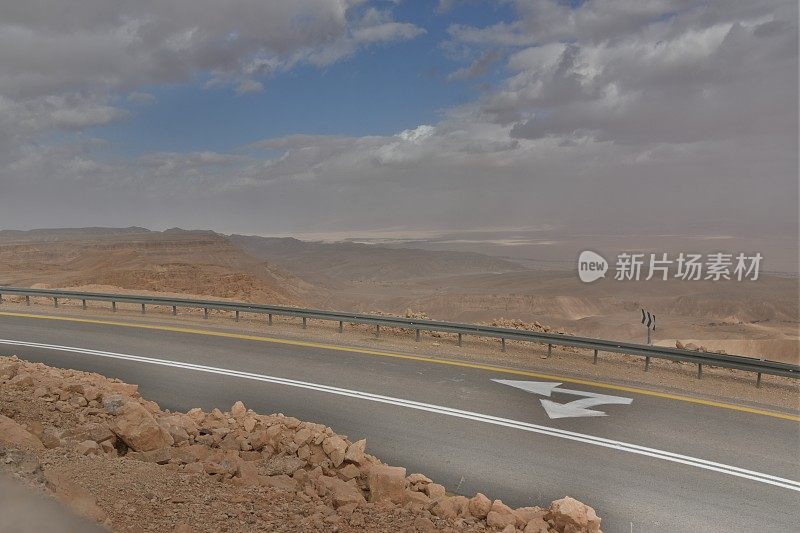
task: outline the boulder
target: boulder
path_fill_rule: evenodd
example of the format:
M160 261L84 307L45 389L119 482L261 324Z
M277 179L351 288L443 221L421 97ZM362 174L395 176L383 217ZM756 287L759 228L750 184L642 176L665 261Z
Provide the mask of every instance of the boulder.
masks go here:
M397 504L401 504L405 502L406 476L406 469L402 467L394 467L386 465L374 465L368 470L367 482L370 493L370 502L390 501Z
M237 419L242 418L247 414L247 410L245 406L242 401L237 401L232 405L230 412L233 417Z
M127 456L131 458L145 462L149 462L159 464L165 464L169 463L172 457L171 447L165 447L158 449L138 452L136 451L129 452Z
M348 464L339 470L339 476L343 478L343 479L347 481L354 478L360 476L361 472L358 467L353 464Z
M486 517L487 525L497 530L501 530L505 528L509 525L515 526L517 522L517 518L512 509L499 500L495 500L492 504L491 508Z
M566 497L552 503L545 517L549 521L553 523L556 530L560 532L569 533L600 533L601 520L596 514L594 509L570 497Z
M427 484L432 483L432 480L426 476L418 473L414 473L407 477L407 481L411 484Z
M359 464L364 461L365 455L366 439L362 439L349 445L347 448L344 459L349 462Z
M91 440L97 443L117 438L111 430L106 424L96 423L92 422L72 429L65 432L62 436L68 438L73 438L77 440Z
M492 501L487 497L481 493L477 493L474 497L469 500L468 509L471 515L477 518L485 519L492 507Z
M334 466L338 467L344 460L348 446L345 440L335 434L325 439L322 444L322 448L331 460Z
M513 512L517 518L517 525L520 529L526 527L528 523L537 518L543 518L547 512L547 510L535 506L533 507L521 507L513 510Z
M543 517L538 517L530 520L526 525L523 531L525 533L550 533L549 525Z
M338 508L346 505L353 504L359 505L365 503L364 497L354 482L347 482L338 478L327 476L321 476L317 479L321 485L327 489L330 494L335 508Z
M430 483L425 486L424 491L431 499L436 500L445 496L446 495L446 491L444 486L439 484L434 483Z
M438 517L451 520L457 517L459 513L459 509L458 502L455 501L453 497L442 497L435 501L435 503L431 509L431 513Z
M38 438L12 419L0 414L0 444L8 448L14 448L32 451L44 449L44 446Z
M93 440L86 440L81 442L76 446L75 451L80 455L100 455L102 451L99 446L98 443Z
M111 422L110 429L130 448L135 451L148 451L170 446L174 443L172 436L160 426L149 412L136 401L128 401L119 409L118 413Z

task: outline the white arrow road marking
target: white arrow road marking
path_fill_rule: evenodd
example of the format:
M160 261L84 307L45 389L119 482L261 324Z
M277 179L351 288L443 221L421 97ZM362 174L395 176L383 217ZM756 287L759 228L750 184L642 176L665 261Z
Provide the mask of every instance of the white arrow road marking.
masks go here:
M526 381L494 379L492 381L524 390L533 393L550 397L553 392L557 392L586 397L583 399L577 400L564 404L542 399L541 403L546 412L551 419L557 419L571 417L592 417L607 416L606 412L587 408L605 404L620 404L627 405L632 403L632 398L609 395L569 389L559 388L560 382L548 382Z
M675 453L571 431L441 406L336 387L258 374L175 361L74 347L54 345L23 341L0 339L0 345L11 345L74 353L208 373L295 387L380 403L387 404L505 427L593 445L624 452L650 457L729 475L800 492L800 482L738 467Z

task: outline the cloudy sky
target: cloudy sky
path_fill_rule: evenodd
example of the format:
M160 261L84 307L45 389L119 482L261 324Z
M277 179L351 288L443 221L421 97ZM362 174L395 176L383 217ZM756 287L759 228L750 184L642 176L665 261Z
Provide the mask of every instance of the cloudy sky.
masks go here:
M217 0L0 0L0 228L139 225L157 229L175 226L257 234L382 231L387 232L549 227L567 230L621 233L637 231L797 236L798 213L798 9L797 0L519 0L515 1Z

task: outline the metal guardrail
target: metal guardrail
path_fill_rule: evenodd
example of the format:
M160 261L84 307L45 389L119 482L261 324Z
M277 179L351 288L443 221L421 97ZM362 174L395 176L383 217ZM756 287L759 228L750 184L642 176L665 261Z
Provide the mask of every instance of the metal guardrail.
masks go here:
M177 314L177 307L202 308L207 319L209 310L233 311L238 322L240 312L266 314L271 326L273 315L301 318L304 329L307 319L338 321L340 333L345 323L367 324L376 326L376 334L380 335L380 326L413 329L419 342L421 331L447 332L457 334L459 347L464 335L497 338L501 339L501 348L504 352L507 340L527 341L548 345L548 356L554 345L589 349L594 351L593 363L597 362L598 352L609 352L639 356L645 358L645 370L649 369L651 358L656 358L698 364L698 377L702 377L703 366L722 367L757 373L756 386L760 386L762 373L793 378L800 378L800 365L791 364L742 356L711 353L674 348L645 345L634 343L477 325L364 314L298 308L247 303L118 294L95 293L42 289L16 288L0 286L0 304L4 295L25 296L28 305L31 297L41 297L52 298L57 308L59 299L80 300L85 310L87 301L110 301L115 312L117 303L140 304L142 313L146 312L146 305L172 306L173 314Z

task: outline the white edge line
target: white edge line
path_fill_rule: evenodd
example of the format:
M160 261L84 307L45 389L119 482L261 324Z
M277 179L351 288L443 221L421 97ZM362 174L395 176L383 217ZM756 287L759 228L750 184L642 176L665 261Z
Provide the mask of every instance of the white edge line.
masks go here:
M230 376L295 387L393 405L496 425L551 436L664 460L759 482L800 492L800 482L734 466L633 444L575 432L463 410L359 391L265 375L189 363L111 352L73 347L4 339L0 339L0 344L23 346L104 357Z

